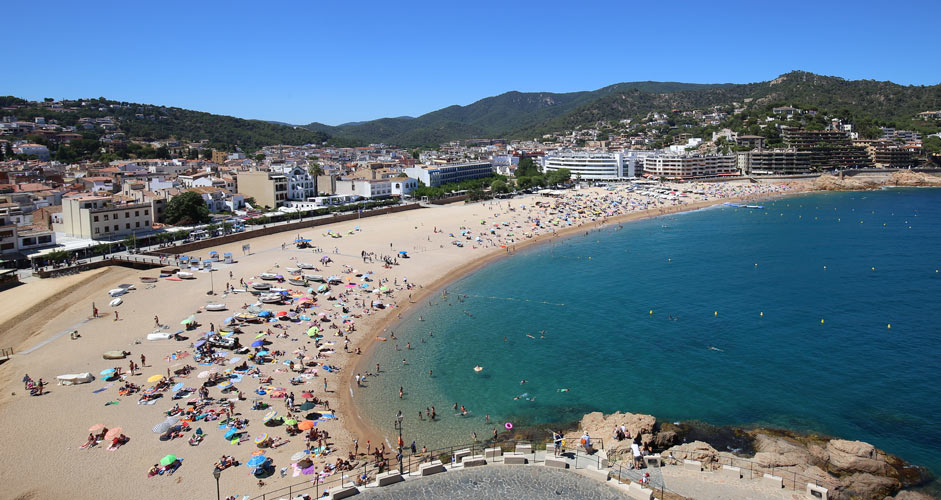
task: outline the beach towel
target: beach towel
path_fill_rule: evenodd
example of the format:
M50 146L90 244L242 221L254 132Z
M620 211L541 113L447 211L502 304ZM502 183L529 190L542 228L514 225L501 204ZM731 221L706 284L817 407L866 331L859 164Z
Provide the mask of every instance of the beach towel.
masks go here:
M114 401L110 401L105 403L104 406L115 405L119 403L119 401L115 400Z
M108 389L112 386L110 383L109 385L93 391L93 393L100 393Z

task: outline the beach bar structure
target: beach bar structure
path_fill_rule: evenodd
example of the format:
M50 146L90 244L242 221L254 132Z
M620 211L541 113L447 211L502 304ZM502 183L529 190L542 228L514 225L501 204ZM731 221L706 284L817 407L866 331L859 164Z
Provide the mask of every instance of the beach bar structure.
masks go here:
M210 251L209 252L209 261L214 262L218 262L219 260L219 255L217 251L213 250L212 250Z
M228 264L232 264L234 262L233 255L231 252L225 252L223 255L224 263Z

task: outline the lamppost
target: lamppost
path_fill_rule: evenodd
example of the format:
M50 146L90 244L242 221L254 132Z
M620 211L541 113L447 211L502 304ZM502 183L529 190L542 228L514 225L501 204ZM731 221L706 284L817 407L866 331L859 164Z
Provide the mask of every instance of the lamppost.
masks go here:
M214 269L213 268L212 262L210 262L210 265L208 271L210 275L210 289L207 293L207 295L213 295L214 293L213 275L212 273Z
M401 475L403 468L403 462L402 449L404 443L402 437L402 424L403 416L400 411L394 422L394 427L398 432L398 442L397 440L398 448L399 472Z
M217 500L221 500L220 499L219 480L221 473L220 469L216 468L214 468L212 474L216 481L217 491Z

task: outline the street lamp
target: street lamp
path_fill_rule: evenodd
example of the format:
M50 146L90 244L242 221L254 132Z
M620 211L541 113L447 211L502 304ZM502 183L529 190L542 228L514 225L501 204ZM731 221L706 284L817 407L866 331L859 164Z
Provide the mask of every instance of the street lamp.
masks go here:
M212 262L210 262L210 265L208 271L210 275L210 289L207 293L207 295L213 295L214 293L213 275L212 273L214 269L213 268Z
M394 422L394 429L398 431L398 442L397 440L398 448L399 472L401 475L403 468L403 462L402 449L404 443L402 437L402 424L403 416L400 411Z
M220 500L219 479L221 474L221 470L218 468L214 468L212 474L216 481L217 491L217 500Z

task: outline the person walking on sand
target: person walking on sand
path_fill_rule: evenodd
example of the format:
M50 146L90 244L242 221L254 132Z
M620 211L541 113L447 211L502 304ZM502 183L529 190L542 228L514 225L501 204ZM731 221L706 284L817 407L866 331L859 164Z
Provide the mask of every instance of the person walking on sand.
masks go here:
M157 315L155 315L154 318L155 323L155 327L159 327L160 325L159 319Z
M399 393L399 398L402 399L404 394L404 387L402 386L400 386Z
M146 358L144 354L141 354L140 358L142 367L147 366L146 363Z
M119 316L118 311L115 311L114 314L115 316L114 321L118 321L119 320Z

